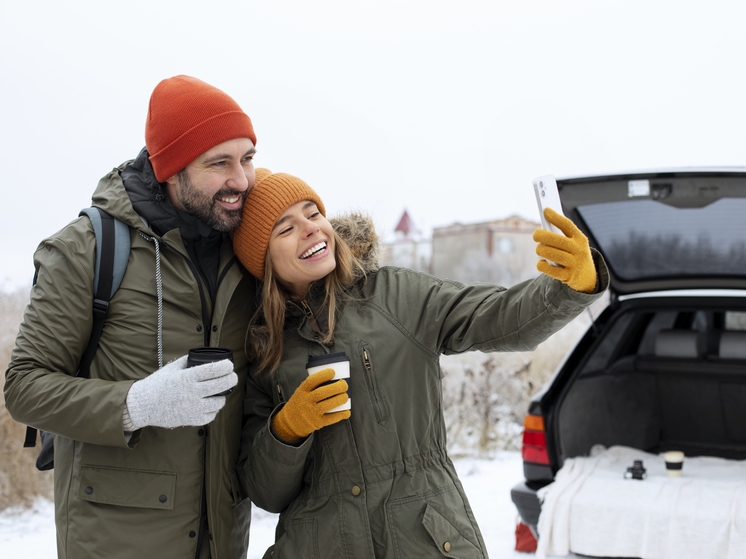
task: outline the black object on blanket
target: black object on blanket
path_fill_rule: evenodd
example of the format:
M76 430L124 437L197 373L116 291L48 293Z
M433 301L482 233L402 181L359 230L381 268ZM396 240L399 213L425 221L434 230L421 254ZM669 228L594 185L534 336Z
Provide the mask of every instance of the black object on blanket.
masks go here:
M634 460L634 465L628 468L624 475L625 479L634 479L641 480L645 479L646 475L646 470L643 466L643 460Z

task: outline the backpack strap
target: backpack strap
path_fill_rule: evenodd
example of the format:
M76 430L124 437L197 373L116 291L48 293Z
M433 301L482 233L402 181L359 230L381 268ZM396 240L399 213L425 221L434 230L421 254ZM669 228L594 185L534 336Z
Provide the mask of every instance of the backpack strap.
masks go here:
M129 227L124 223L114 218L99 208L87 208L81 211L80 215L87 215L90 219L93 226L97 242L96 261L94 279L93 324L88 345L81 360L76 376L88 378L90 365L95 354L102 332L108 310L110 300L119 287L127 265L130 249L130 238Z
M119 287L127 267L131 243L129 227L99 208L85 208L78 216L87 215L92 223L96 239L96 258L94 278L93 324L88 344L80 362L76 377L88 378L90 365L96 352L108 311L109 302ZM35 447L37 430L28 426L23 447ZM35 274L33 284L37 283Z

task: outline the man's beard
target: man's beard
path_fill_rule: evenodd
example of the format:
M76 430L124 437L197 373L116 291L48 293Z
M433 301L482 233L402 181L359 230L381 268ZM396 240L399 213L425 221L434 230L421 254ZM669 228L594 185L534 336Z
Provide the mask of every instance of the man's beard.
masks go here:
M249 190L241 191L228 188L222 188L211 199L200 192L191 181L187 170L183 169L178 173L179 187L175 190L178 199L187 212L197 217L214 229L221 232L229 232L234 230L240 225L242 217L242 209L228 210L220 205L216 198L238 196L244 202Z

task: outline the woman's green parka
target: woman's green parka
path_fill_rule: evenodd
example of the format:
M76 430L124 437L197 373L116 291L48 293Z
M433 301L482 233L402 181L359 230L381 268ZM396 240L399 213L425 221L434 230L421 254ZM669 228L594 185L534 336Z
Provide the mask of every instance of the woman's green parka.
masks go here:
M197 556L204 489L211 558L245 559L249 536L250 506L235 474L242 420L242 393L247 374L247 362L243 348L247 322L253 311L254 295L253 280L241 272L229 241L222 242L218 275L220 279L214 304L201 281L197 280L178 229L157 237L135 212L119 175L125 164L102 179L93 197L93 203L130 226L131 250L125 277L111 302L101 339L90 369L90 379L73 378L90 335L92 320L95 238L89 219L83 216L41 243L34 257L38 275L6 375L4 391L8 411L16 421L56 434L54 482L58 552L59 558L192 558ZM159 369L159 322L162 318L162 362L184 356L190 348L208 345L232 348L239 383L214 421L207 426L170 429L147 427L135 432L128 443L122 428L122 411L130 385ZM162 287L162 315L159 319L158 279Z
M411 559L432 557L481 558L488 554L468 501L446 449L446 431L442 407L440 355L470 351L529 351L569 322L608 287L608 273L600 255L594 252L599 281L597 294L578 293L546 274L508 289L488 284L463 285L406 269L387 267L376 269L374 257L369 259L367 276L360 281L358 298L346 301L337 317L333 346L321 345L300 305L288 303L283 360L274 375L252 373L246 385L246 421L238 472L253 501L265 510L281 512L274 545L264 557L287 558ZM351 418L319 430L296 446L279 441L270 428L272 417L305 378L307 356L344 351L351 360L350 396ZM352 218L334 223L336 232L357 237L351 241L357 253L373 234L370 222L366 228Z

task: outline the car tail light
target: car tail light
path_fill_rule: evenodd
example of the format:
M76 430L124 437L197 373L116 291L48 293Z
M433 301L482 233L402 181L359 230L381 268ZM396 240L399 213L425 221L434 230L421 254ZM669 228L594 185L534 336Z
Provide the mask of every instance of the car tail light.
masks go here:
M522 458L526 462L548 465L550 464L546 441L546 437L543 416L527 415L524 420L524 426L522 450Z

